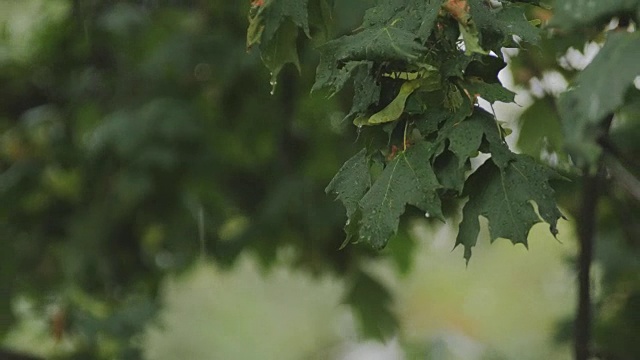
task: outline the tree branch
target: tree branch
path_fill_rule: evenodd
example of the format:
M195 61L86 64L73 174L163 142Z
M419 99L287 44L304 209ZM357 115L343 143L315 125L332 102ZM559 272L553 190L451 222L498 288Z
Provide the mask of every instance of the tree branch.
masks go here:
M599 195L599 189L601 173L600 170L594 175L586 175L583 181L582 192L582 201L578 221L579 249L579 253L577 265L578 281L578 307L575 322L575 335L574 351L576 360L588 360L590 352L591 322L592 321L590 292L590 269L593 258L593 252L595 232L596 212L597 203Z
M606 162L607 169L614 181L624 189L625 189L627 193L633 197L636 201L640 202L640 180L635 176L617 160L608 158Z
M578 281L578 306L575 321L574 355L576 360L589 360L591 351L591 330L592 320L590 268L593 261L593 254L596 230L597 212L597 205L604 178L603 156L598 160L598 171L593 175L586 169L583 178L581 204L578 220L579 252L577 265ZM603 119L601 126L602 133L599 140L607 136L613 119L613 113Z

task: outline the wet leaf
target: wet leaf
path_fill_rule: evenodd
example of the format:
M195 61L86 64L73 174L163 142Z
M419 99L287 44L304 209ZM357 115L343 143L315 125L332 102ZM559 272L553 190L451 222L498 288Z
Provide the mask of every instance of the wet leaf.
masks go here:
M554 199L554 192L548 180L561 177L547 167L536 163L531 157L524 155L515 155L514 159L504 168L499 168L491 161L487 161L470 176L465 185L463 194L470 197L463 209L463 219L459 226L459 232L456 239L456 245L464 245L464 258L469 261L473 247L476 243L480 227L478 217L483 216L488 220L490 236L492 241L498 238L510 239L514 244L521 243L527 246L527 236L531 227L542 220L549 224L551 233L555 235L557 231L556 226L558 219L562 217ZM540 217L536 212L531 201L536 203Z
M277 77L283 66L289 63L293 63L300 72L300 66L297 52L296 41L298 33L297 26L292 22L286 19L274 35L272 40L265 45L261 50L261 54L263 62L271 72L271 83L274 84L277 82Z
M400 153L389 163L370 189L361 200L359 204L362 211L363 217L361 221L360 240L367 242L376 249L380 249L384 247L389 239L397 230L400 215L404 213L406 204L412 205L441 219L440 200L435 191L441 187L429 162L433 150L427 143L421 142Z

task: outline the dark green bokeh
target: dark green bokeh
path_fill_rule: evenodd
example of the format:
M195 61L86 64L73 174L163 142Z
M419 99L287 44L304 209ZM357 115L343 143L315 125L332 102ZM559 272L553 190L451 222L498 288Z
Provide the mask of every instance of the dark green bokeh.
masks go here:
M355 137L336 133L329 119L343 117L348 104L309 94L318 57L309 44L300 39L301 75L292 65L283 68L274 96L270 95L269 72L263 66L257 51L247 53L245 48L248 2L219 1L66 1L59 2L68 8L64 15L41 24L28 45L28 57L4 59L0 64L0 238L0 332L8 330L12 323L11 304L21 295L43 306L55 304L61 308L63 332L80 340L75 358L139 358L138 348L131 340L155 314L158 283L166 273L181 271L203 256L229 267L243 250L256 253L267 267L281 248L294 248L296 265L314 273L329 272L356 281L347 301L362 302L368 290L362 292L360 258L376 256L373 251L356 245L337 251L343 240L343 209L323 192L334 173L356 150ZM363 9L354 8L341 14L339 22L355 22ZM103 342L117 342L117 353L101 351ZM369 310L387 312L386 307L370 300ZM100 303L104 311L94 311L93 302Z

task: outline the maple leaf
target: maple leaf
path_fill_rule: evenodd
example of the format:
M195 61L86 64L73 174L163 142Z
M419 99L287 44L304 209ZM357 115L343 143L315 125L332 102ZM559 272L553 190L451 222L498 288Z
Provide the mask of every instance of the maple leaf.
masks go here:
M500 7L492 9L485 0L468 0L470 7L469 11L472 20L479 32L480 42L483 48L493 50L500 54L499 48L503 46L508 47L514 46L512 37L515 35L523 41L530 43L536 43L539 39L540 30L525 18L522 5L506 3Z
M293 63L300 72L300 67L297 50L296 41L298 33L296 25L289 20L285 20L278 29L271 40L262 46L261 56L264 63L271 73L271 84L275 84L278 75L284 65L288 63Z
M359 202L371 185L371 177L369 171L369 161L367 157L366 149L362 149L361 151L346 162L337 173L326 188L325 191L327 194L332 193L337 195L337 199L341 201L346 208L347 218L344 228L346 236L340 248L341 249L349 243L357 236L359 229L359 224L362 214L358 206Z
M316 78L312 91L327 88L331 90L334 95L350 79L357 62L371 61L414 60L426 49L416 41L416 37L413 33L393 27L367 28L356 34L342 37L322 45L317 49L321 52L320 63L317 70Z
M273 37L283 21L289 19L304 31L307 36L310 37L309 31L308 14L308 0L267 0L261 8L261 14L264 24L264 33L262 41L267 42Z
M353 83L354 89L354 95L351 108L349 113L344 120L348 121L364 113L366 113L370 106L377 104L379 100L381 87L376 78L371 75L372 63L368 63L367 66L359 66L354 77Z
M369 173L369 165L366 154L366 149L362 149L358 154L347 160L328 185L325 190L327 194L332 193L336 194L338 199L343 203L347 211L347 217L350 218L356 211L358 207L358 203L364 195L371 185L371 181Z
M452 128L448 136L448 150L452 152L458 160L458 167L462 167L466 163L468 159L475 156L479 149L482 142L485 131L483 124L475 119L475 117L471 117L469 120L461 122L456 126Z
M497 166L489 159L475 171L467 180L462 193L470 198L463 208L463 219L459 226L459 232L456 239L456 246L464 245L464 257L468 262L471 256L471 248L475 246L480 228L479 215L488 219L491 242L501 237L511 240L514 244L521 243L527 246L527 236L531 227L542 219L550 225L550 230L553 235L557 234L556 221L563 216L555 204L553 189L549 185L549 179L562 179L559 175L549 168L537 163L530 156L513 154L513 158L504 169ZM540 217L535 211L531 201L536 203Z
M477 154L484 140L488 143L488 149L492 155L492 161L501 168L507 165L512 159L513 154L509 149L502 136L499 125L495 120L493 115L476 106L471 113L467 110L461 110L457 114L446 121L439 133L438 142L447 141L449 150L458 158L458 164L461 168L469 159Z
M252 6L249 15L249 25L247 31L246 46L249 51L256 43L260 45L262 59L271 72L271 83L274 88L277 81L277 77L283 66L288 63L293 63L300 71L296 42L298 34L298 27L302 28L305 34L310 37L308 14L308 0L257 0L252 2Z
M296 25L302 28L309 37L309 28L307 8L308 4L308 0L257 0L252 2L251 9L249 13L249 25L247 33L247 50L256 44L267 43L271 40L285 20L289 19Z
M479 96L491 103L498 101L509 103L515 102L515 93L507 89L499 83L487 83L475 77L470 77L460 85L470 94Z
M554 100L549 94L545 97L537 100L522 113L518 120L520 131L517 142L517 147L527 154L538 157L545 152L558 155L567 164L569 160L565 151L564 146L565 142L560 119L556 107Z
M434 150L427 142L419 142L399 154L388 164L373 185L360 201L359 205L362 212L362 218L360 225L359 239L368 243L374 248L379 249L383 248L389 239L397 230L400 215L404 213L406 204L413 205L435 217L442 218L440 200L436 192L441 187L429 162Z
M436 158L434 165L434 169L440 183L444 189L455 191L455 195L462 193L466 177L466 172L471 170L470 161L465 161L460 166L460 159L450 151L445 151Z
M371 27L392 26L402 30L414 33L416 37L422 40L426 40L429 36L434 28L437 17L444 0L380 0L377 5L366 11L362 27L365 28Z

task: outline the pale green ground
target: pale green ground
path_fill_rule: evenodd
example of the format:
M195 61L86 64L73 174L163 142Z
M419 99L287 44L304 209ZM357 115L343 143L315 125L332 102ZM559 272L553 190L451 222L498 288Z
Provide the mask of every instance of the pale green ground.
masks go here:
M370 269L392 289L396 297L395 309L401 324L400 335L405 348L425 348L431 344L431 360L452 360L498 359L486 353L500 354L504 359L569 359L570 355L567 347L559 348L550 339L557 321L572 313L574 297L573 276L564 259L576 250L569 224L563 220L560 224L560 243L549 234L545 224L536 225L531 232L529 250L501 239L489 246L485 230L467 268L464 263L461 249L451 250L455 232L446 226L433 230L417 223L413 233L420 245L416 248L414 269L404 277L398 276L390 262L383 261L370 264ZM280 265L265 273L251 256L245 255L231 271L221 271L211 264L200 263L184 274L166 279L162 292L165 307L158 324L151 325L144 337L146 359L150 360L203 359L233 359L290 360L345 359L345 353L351 350L350 360L374 360L366 347L353 351L357 338L354 322L347 307L340 304L345 285L339 280L325 277L319 279ZM23 303L21 310L23 322L5 342L12 347L44 354L63 352L72 345L68 342L56 343L51 338L46 319L32 316ZM404 354L397 346L377 349L369 344L382 360L418 358L414 351Z
M461 248L450 252L455 233L446 227L438 234L422 236L424 244L417 256L415 268L408 277L397 283L398 313L402 320L402 331L407 338L414 341L425 340L443 333L461 334L503 354L509 359L553 359L568 358L569 354L554 348L550 341L556 322L559 318L572 312L573 296L573 275L564 260L574 249L567 226L560 227L564 244L560 244L549 234L547 225L541 224L533 228L530 238L529 252L522 245L514 246L506 240L499 240L489 247L486 232L480 240L468 267L464 267ZM464 355L458 359L469 359Z
M396 311L400 319L402 340L413 345L450 344L433 359L479 359L481 354L491 350L507 359L563 359L571 357L567 348L558 348L550 341L557 321L562 317L571 314L573 305L573 276L563 259L575 250L569 227L564 221L560 226L562 244L553 239L543 224L533 227L529 250L500 239L489 247L485 232L475 250L469 266L465 267L461 248L451 252L454 234L447 226L435 231L419 225L414 230L421 244L416 253L415 268L404 278L397 276L391 264L386 262L371 264L371 269L392 288L397 298ZM316 282L309 276L279 267L264 275L251 257L245 257L232 272L221 272L211 265L198 265L189 273L167 281L163 294L167 307L162 319L164 330L154 327L149 330L146 338L147 358L156 360L183 359L333 359L339 357L340 345L355 339L353 321L339 301L344 290L341 281L326 278Z
M343 284L333 279L313 279L308 275L279 266L265 274L250 257L244 256L232 272L223 272L208 264L199 264L187 274L167 281L164 290L166 310L160 321L165 328L153 327L149 329L146 339L147 359L267 359L293 360L332 347L339 339L340 321L347 313L347 308L340 304Z

